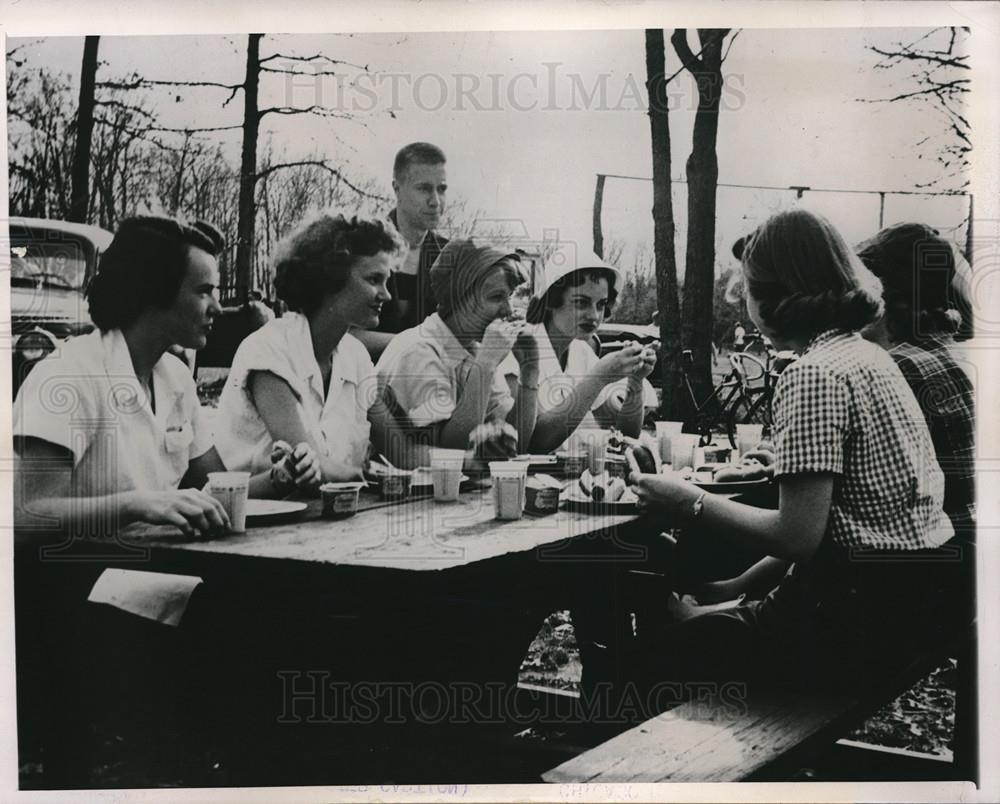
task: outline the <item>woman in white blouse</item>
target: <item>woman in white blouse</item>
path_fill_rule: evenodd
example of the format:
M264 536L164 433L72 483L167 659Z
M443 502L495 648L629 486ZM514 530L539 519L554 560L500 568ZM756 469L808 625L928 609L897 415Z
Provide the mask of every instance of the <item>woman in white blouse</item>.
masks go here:
M539 347L537 419L531 442L531 452L544 453L572 446L577 431L614 426L627 435L637 436L641 429L645 405L650 402L655 406L655 392L646 379L655 365L655 349L634 344L599 358L592 347L592 339L602 321L609 315L622 280L620 272L592 253L578 254L575 249L563 247L548 259L545 269L545 286L531 299L526 316ZM516 361L509 359L501 367L514 394L520 381L520 369Z
M275 278L276 293L292 311L250 334L238 348L220 401L216 445L227 467L254 471L270 465L273 445L280 440L295 446L295 477L288 485L313 486L320 482L361 478L369 445L368 411L376 397L374 367L366 349L349 330L377 326L382 305L391 298L386 283L403 247L398 235L383 222L324 215L302 226L278 247Z

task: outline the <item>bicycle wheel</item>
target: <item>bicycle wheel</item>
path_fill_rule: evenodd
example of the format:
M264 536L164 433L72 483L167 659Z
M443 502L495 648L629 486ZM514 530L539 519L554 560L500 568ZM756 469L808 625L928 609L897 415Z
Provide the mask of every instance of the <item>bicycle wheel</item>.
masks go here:
M772 424L770 401L772 396L767 389L763 388L748 389L735 400L733 405L728 408L725 422L727 435L732 446L737 448L736 424L764 424L765 430L769 430Z

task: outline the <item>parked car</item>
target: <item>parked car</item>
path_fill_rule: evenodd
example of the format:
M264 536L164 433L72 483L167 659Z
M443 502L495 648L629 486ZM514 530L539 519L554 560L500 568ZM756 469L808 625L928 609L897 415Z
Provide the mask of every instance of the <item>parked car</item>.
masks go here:
M599 341L599 352L600 356L619 350L629 341L635 341L643 345L651 343L659 338L659 328L652 324L643 325L612 322L605 322L600 325L597 334ZM658 352L657 363L648 380L658 388L662 383L660 368L660 352Z
M9 220L10 249L11 335L14 394L35 364L56 349L61 340L91 331L93 327L84 293L88 282L95 272L100 255L111 242L113 234L99 227L56 220L14 217Z

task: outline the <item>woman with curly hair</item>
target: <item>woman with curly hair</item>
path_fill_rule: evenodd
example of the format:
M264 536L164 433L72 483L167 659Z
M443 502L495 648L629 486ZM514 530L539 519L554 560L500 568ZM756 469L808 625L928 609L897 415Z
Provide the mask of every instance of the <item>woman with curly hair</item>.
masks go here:
M633 478L643 508L695 526L704 539L717 541L722 550L727 538L752 543L771 556L793 563L776 588L762 600L699 616L668 628L665 641L646 653L634 668L645 680L735 678L815 687L858 686L870 675L901 663L954 628L950 606L959 577L947 543L954 532L942 509L944 482L920 408L891 356L859 334L882 314L881 286L828 221L803 209L775 214L739 245L751 321L781 349L794 349L802 356L782 373L774 397L775 476L780 490L777 510L751 507L721 496L709 495L675 475L638 475Z
M23 524L41 528L43 521L57 521L66 526L119 527L134 521L175 525L186 533L219 531L229 524L222 506L202 489L208 472L224 470L201 409L191 372L170 350L203 348L220 307L216 297L218 274L216 256L223 244L221 233L205 222L186 223L166 217L144 216L122 221L86 292L95 331L72 339L33 369L20 391L14 407L14 436L20 460L17 516ZM267 476L251 480L251 495L266 493Z
M386 282L403 249L398 234L382 222L324 214L304 224L279 245L275 263L275 291L291 311L250 334L238 348L219 405L219 426L215 444L229 467L253 471L270 466L276 442L294 445L291 472L284 491L314 488L321 482L360 478L367 457L370 427L367 414L376 398L375 371L367 350L349 330L377 327L382 306L390 297Z

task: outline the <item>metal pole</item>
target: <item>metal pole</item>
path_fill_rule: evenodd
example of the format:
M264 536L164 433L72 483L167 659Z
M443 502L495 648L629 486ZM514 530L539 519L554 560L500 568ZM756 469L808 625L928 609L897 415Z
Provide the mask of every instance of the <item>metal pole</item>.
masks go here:
M606 177L604 174L597 174L593 210L593 247L596 254L603 259L603 235L601 221L604 188Z
M881 230L884 226L884 219L885 199L886 193L880 191L879 194L880 201L879 212L879 220L878 229Z

